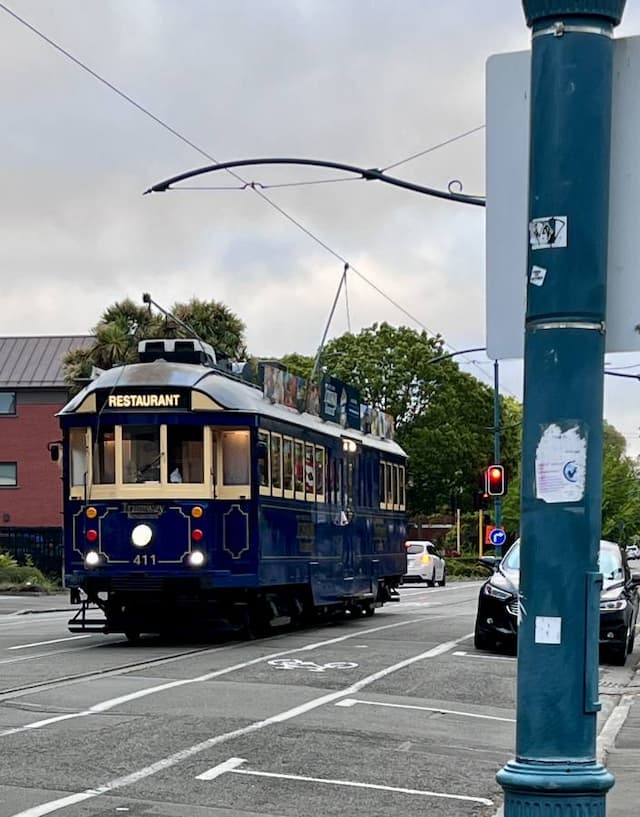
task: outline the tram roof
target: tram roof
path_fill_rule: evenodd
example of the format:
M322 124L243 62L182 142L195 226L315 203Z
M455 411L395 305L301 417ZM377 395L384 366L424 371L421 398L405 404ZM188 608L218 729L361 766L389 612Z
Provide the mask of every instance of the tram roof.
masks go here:
M346 429L308 413L301 413L287 406L273 403L264 397L260 389L211 368L195 364L177 363L159 359L152 362L124 365L107 370L102 373L66 404L60 412L61 415L73 414L83 402L87 396L97 391L133 388L165 388L177 387L194 389L208 396L226 410L258 414L336 437L347 437L359 441L367 446L400 456L406 456L404 450L394 441L380 438L354 429Z

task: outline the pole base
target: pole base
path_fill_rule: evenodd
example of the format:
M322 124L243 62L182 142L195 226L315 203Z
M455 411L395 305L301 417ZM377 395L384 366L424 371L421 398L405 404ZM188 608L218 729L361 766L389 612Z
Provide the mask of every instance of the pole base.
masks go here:
M525 762L514 760L507 763L496 775L497 782L503 787L505 793L504 808L504 817L534 817L548 814L554 817L572 817L579 815L586 817L606 817L606 793L614 785L614 776L599 763L543 762Z

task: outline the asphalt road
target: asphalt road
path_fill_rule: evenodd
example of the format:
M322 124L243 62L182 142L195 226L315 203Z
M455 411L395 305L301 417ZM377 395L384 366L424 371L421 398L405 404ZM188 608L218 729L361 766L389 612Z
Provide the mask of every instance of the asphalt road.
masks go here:
M134 646L119 636L73 635L66 630L67 612L0 616L0 817L143 815L150 817L321 817L345 813L351 817L495 815L502 797L494 773L514 754L515 659L474 651L471 639L479 581L431 589L403 587L401 604L385 606L373 618L352 620L248 642L167 644L151 637ZM637 652L626 669L603 667L601 677L605 719L638 658Z

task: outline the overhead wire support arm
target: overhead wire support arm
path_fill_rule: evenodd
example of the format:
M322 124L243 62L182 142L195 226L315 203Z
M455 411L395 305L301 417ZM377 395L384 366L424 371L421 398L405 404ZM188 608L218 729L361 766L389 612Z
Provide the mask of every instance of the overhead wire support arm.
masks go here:
M421 185L391 176L376 168L365 168L343 163L316 159L273 157L252 159L244 159L214 164L198 168L185 172L164 180L154 185L145 191L144 195L155 192L165 192L172 189L173 185L209 173L243 167L265 165L291 165L320 167L352 173L366 180L375 180L423 194L438 198L483 207L487 206L485 198L452 191L450 183L448 190L442 190Z

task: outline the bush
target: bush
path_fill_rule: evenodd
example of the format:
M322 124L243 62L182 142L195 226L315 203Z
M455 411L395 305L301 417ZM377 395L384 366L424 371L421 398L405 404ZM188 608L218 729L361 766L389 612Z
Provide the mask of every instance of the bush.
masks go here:
M20 566L15 558L7 554L0 553L0 592L15 591L49 592L55 589L55 583L45 577L43 573L31 563Z
M489 571L481 565L475 557L456 557L447 559L447 572L449 577L453 579L461 579L465 578L474 579L485 579L490 575Z

